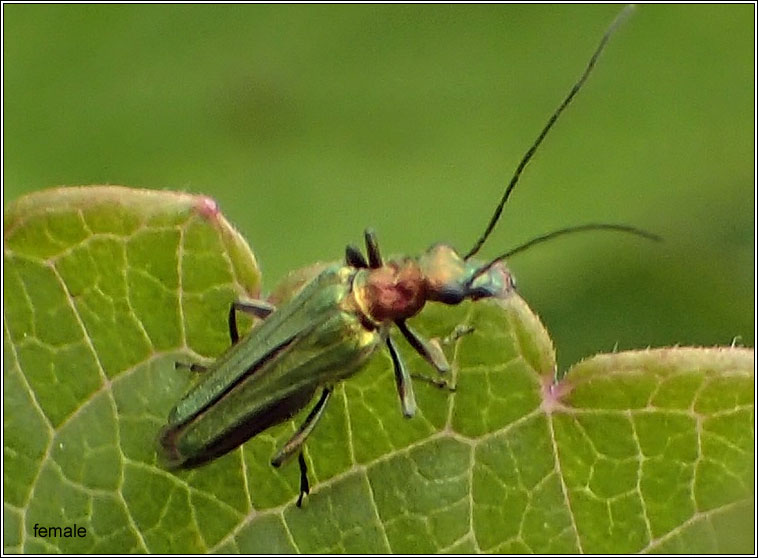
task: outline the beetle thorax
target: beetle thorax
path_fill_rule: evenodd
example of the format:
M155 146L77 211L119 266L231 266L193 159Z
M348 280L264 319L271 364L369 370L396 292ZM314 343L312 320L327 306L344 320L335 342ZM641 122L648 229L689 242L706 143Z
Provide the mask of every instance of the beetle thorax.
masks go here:
M412 317L422 309L426 300L426 289L424 277L418 264L415 260L405 259L400 261L392 261L381 267L374 269L365 269L358 272L353 283L353 292L356 303L366 317L377 324Z

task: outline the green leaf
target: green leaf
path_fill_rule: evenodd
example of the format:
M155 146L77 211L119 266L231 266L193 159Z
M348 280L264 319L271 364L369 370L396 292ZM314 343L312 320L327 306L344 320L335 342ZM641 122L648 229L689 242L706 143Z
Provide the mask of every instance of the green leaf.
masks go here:
M427 336L443 338L461 323L475 328L446 347L455 392L419 380L414 383L420 411L411 421L402 417L389 358L383 352L338 389L307 447L313 489L301 510L294 506L298 483L297 466L270 467L270 456L304 418L268 430L228 455L194 471L166 472L156 458L155 437L173 404L190 385L193 375L173 363L218 355L229 344L225 313L234 296L257 296L259 276L253 255L208 197L110 187L52 189L12 203L5 214L4 417L4 531L6 552L240 552L244 553L329 552L370 553L397 552L590 552L753 552L753 351L742 348L705 349L671 348L595 356L576 365L557 381L553 344L538 319L518 296L451 307L430 304L412 325ZM35 536L35 527L75 526L86 528L85 538ZM411 350L402 350L410 370L431 375L434 371Z

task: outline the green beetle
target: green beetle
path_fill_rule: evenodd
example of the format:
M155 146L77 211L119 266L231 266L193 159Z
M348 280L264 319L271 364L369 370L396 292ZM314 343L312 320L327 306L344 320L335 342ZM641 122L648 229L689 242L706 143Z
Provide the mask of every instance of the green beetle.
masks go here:
M613 31L630 10L627 6L606 31L582 75L521 160L484 233L464 257L445 244L436 244L420 256L383 260L374 232L365 231L367 258L353 245L346 248L344 262L295 276L292 282L299 285L292 296L281 300L233 302L228 316L232 346L204 371L203 377L173 408L159 436L159 450L169 467L195 467L229 452L260 432L293 417L319 393L319 398L302 425L271 459L276 468L297 454L300 467L300 492L297 502L298 507L309 490L306 464L302 452L304 443L322 415L335 385L355 374L380 347L386 346L392 359L397 389L403 414L411 418L417 410L410 375L388 332L394 324L413 348L443 376L451 369L438 343L422 338L405 321L419 313L428 301L454 305L466 300L507 296L514 288L514 281L503 260L538 243L575 231L607 229L654 239L658 237L634 227L608 224L591 224L561 229L539 237L486 262L473 259L495 227L503 208L520 175L552 126L584 83ZM242 339L238 338L236 311L248 312L263 320Z

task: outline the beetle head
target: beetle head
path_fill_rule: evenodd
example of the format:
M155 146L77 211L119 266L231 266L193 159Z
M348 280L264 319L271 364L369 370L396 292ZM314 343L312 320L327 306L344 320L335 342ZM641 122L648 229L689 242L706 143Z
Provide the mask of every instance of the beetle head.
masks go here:
M459 304L465 299L477 300L481 298L498 297L503 298L514 289L515 281L503 262L495 263L484 272L477 274L482 266L482 262L464 260L455 249L448 245L442 244L436 244L427 250L419 259L419 265L426 281L426 287L427 299L451 305Z

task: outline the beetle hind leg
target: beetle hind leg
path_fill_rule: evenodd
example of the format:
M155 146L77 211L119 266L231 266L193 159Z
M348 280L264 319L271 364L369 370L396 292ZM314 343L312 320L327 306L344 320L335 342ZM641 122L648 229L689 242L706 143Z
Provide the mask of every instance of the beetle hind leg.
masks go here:
M307 474L307 467L303 453L304 449L304 443L315 427L318 421L323 414L332 391L332 387L325 387L318 401L305 420L295 433L273 457L271 463L275 467L279 467L286 461L297 453L300 470L300 491L296 506L301 507L303 497L310 492L310 486Z
M300 472L300 486L298 499L296 504L298 508L302 507L302 501L305 495L308 495L310 492L310 486L307 474L307 465L304 456L303 451L301 451L298 456L298 461Z

